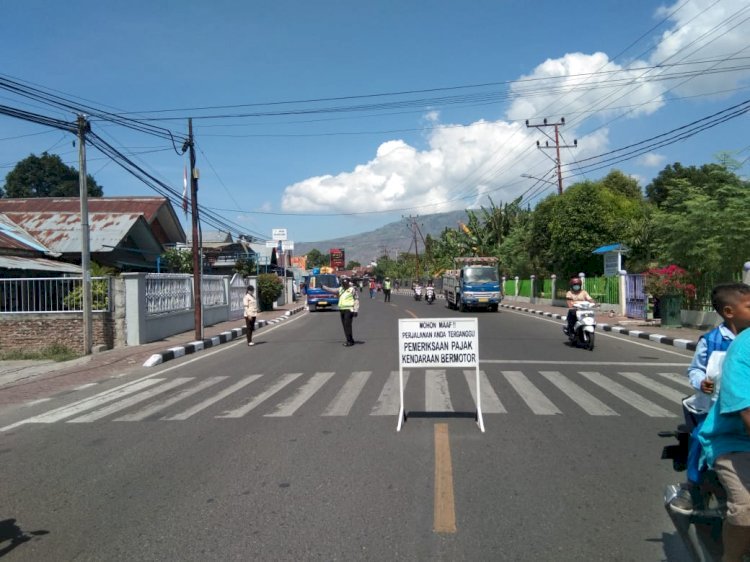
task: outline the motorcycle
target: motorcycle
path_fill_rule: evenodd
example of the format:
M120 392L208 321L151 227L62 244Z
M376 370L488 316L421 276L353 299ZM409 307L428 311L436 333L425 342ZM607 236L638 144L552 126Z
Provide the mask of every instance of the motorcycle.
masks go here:
M701 482L694 487L691 495L693 499L693 510L689 512L676 509L671 502L681 491L680 483L668 485L664 493L664 502L665 508L674 526L687 549L695 562L717 562L721 560L723 552L721 536L724 516L726 509L726 493L713 470L707 470L702 475ZM678 443L664 447L660 458L672 461L673 469L678 472L685 471L687 467L688 447L690 433L686 424L681 424L676 431L667 431L659 432L659 436L676 438Z
M425 299L428 304L432 304L433 303L435 299L435 295L434 288L431 286L427 286L425 289Z
M417 284L414 288L414 299L417 301L421 301L422 297L422 287L418 285Z
M568 331L567 324L563 326L563 330L568 336L571 345L578 347L583 347L590 350L594 350L596 321L595 312L596 304L586 301L574 303L576 319L572 330Z

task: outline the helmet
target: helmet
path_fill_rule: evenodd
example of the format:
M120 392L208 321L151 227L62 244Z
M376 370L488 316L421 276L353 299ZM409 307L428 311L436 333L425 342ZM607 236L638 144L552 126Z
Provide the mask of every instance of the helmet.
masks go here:
M582 282L580 277L574 277L570 279L570 285L571 287L575 285L582 285Z

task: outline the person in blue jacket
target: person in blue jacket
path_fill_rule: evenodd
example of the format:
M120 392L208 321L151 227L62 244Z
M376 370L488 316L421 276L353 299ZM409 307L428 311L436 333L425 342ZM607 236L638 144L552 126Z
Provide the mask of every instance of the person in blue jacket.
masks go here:
M694 496L701 478L700 461L701 447L697 434L707 415L709 409L716 397L716 381L708 376L707 369L711 355L716 352L726 352L739 330L743 329L742 303L744 298L750 295L750 286L743 283L727 283L714 286L711 297L713 309L722 317L723 322L702 336L698 341L695 352L687 373L691 385L697 392L689 398L683 401L683 409L687 426L690 431L687 468L687 481L670 504L673 510L683 513L691 513L694 508Z
M725 561L741 561L743 557L750 554L750 330L745 329L750 325L750 290L741 294L733 308L733 322L737 336L727 350L722 369L718 396L698 432L698 438L703 449L703 457L708 467L714 469L727 494L727 514L723 525L722 538Z

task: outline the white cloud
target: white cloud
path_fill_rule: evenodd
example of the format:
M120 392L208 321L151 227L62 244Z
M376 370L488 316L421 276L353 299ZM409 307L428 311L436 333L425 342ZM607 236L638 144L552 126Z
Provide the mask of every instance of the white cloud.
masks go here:
M691 0L671 16L672 27L663 33L657 47L652 53L649 63L653 65L674 64L679 63L679 72L701 71L703 75L687 80L683 78L664 84L674 89L675 94L687 96L717 91L717 79L725 90L735 88L741 82L748 83L750 72L745 65L727 59L733 56L746 56L748 47L747 38L750 33L750 4L745 0L726 0L719 2L712 0ZM680 1L659 11L659 15L663 17L675 10ZM732 72L721 72L718 79L715 70L739 65L742 69Z
M666 156L654 153L649 153L642 156L638 159L638 163L643 166L648 167L655 168L663 166L666 160Z
M574 124L592 115L608 116L628 109L631 117L654 112L663 105L662 95L663 85L637 82L643 71L635 69L644 63L635 63L628 69L610 61L605 53L590 54L572 53L557 59L549 59L534 69L533 73L522 77L511 86L511 92L518 97L511 105L506 114L507 118L513 120L540 120L544 118L558 119L561 115L550 115L551 111L566 116L569 124Z
M566 149L562 155L563 162L603 153L609 149L608 123L618 116L633 119L652 114L664 106L667 94L672 90L684 95L704 91L710 81L717 90L715 74L680 84L675 80L650 80L654 75L675 72L675 67L663 66L649 71L646 67L735 54L747 47L746 37L750 34L750 19L733 29L733 25L750 16L748 0L726 0L714 6L714 0L693 0L675 12L669 23L670 27L647 60L617 64L604 53L569 53L557 59L548 59L509 86L514 98L505 115L505 120L491 121L480 120L465 126L440 124L440 112L431 110L423 115L423 122L435 127L425 132L423 150L400 140L392 140L381 144L370 161L338 174L312 177L286 187L282 197L282 210L296 213L379 211L420 208L422 213L430 213L485 204L487 194L496 202L509 201L527 192L533 181L520 179L522 173L544 178L553 167L553 162L536 147L536 140L545 140L542 131L524 126L526 118L537 124L544 118L556 120L565 115L567 124L561 128L566 144L578 137L574 158ZM655 153L641 157L641 165L657 167L663 164L665 158ZM749 77L748 70L728 76L727 88ZM575 169L563 170L567 185L578 180ZM676 9L678 2L655 15L662 18ZM676 67L680 71L709 67L705 62L701 67Z

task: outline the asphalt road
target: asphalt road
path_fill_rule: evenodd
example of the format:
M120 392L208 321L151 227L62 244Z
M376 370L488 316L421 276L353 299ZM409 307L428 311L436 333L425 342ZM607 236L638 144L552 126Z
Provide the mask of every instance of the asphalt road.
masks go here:
M362 309L353 329L358 344L346 349L337 312L304 313L259 334L252 348L240 341L170 362L159 369L141 369L22 408L0 411L0 458L4 480L0 490L0 555L9 560L614 560L686 560L660 501L664 485L681 479L660 456L663 443L656 434L680 422L679 397L689 392L684 375L692 353L601 332L593 352L568 347L558 321L509 311L469 314L478 317L485 433L474 423L473 374L456 369L409 369L404 401L410 414L401 431L396 433L398 402L397 318L459 316L439 301L432 305L395 294L390 305L363 294Z

